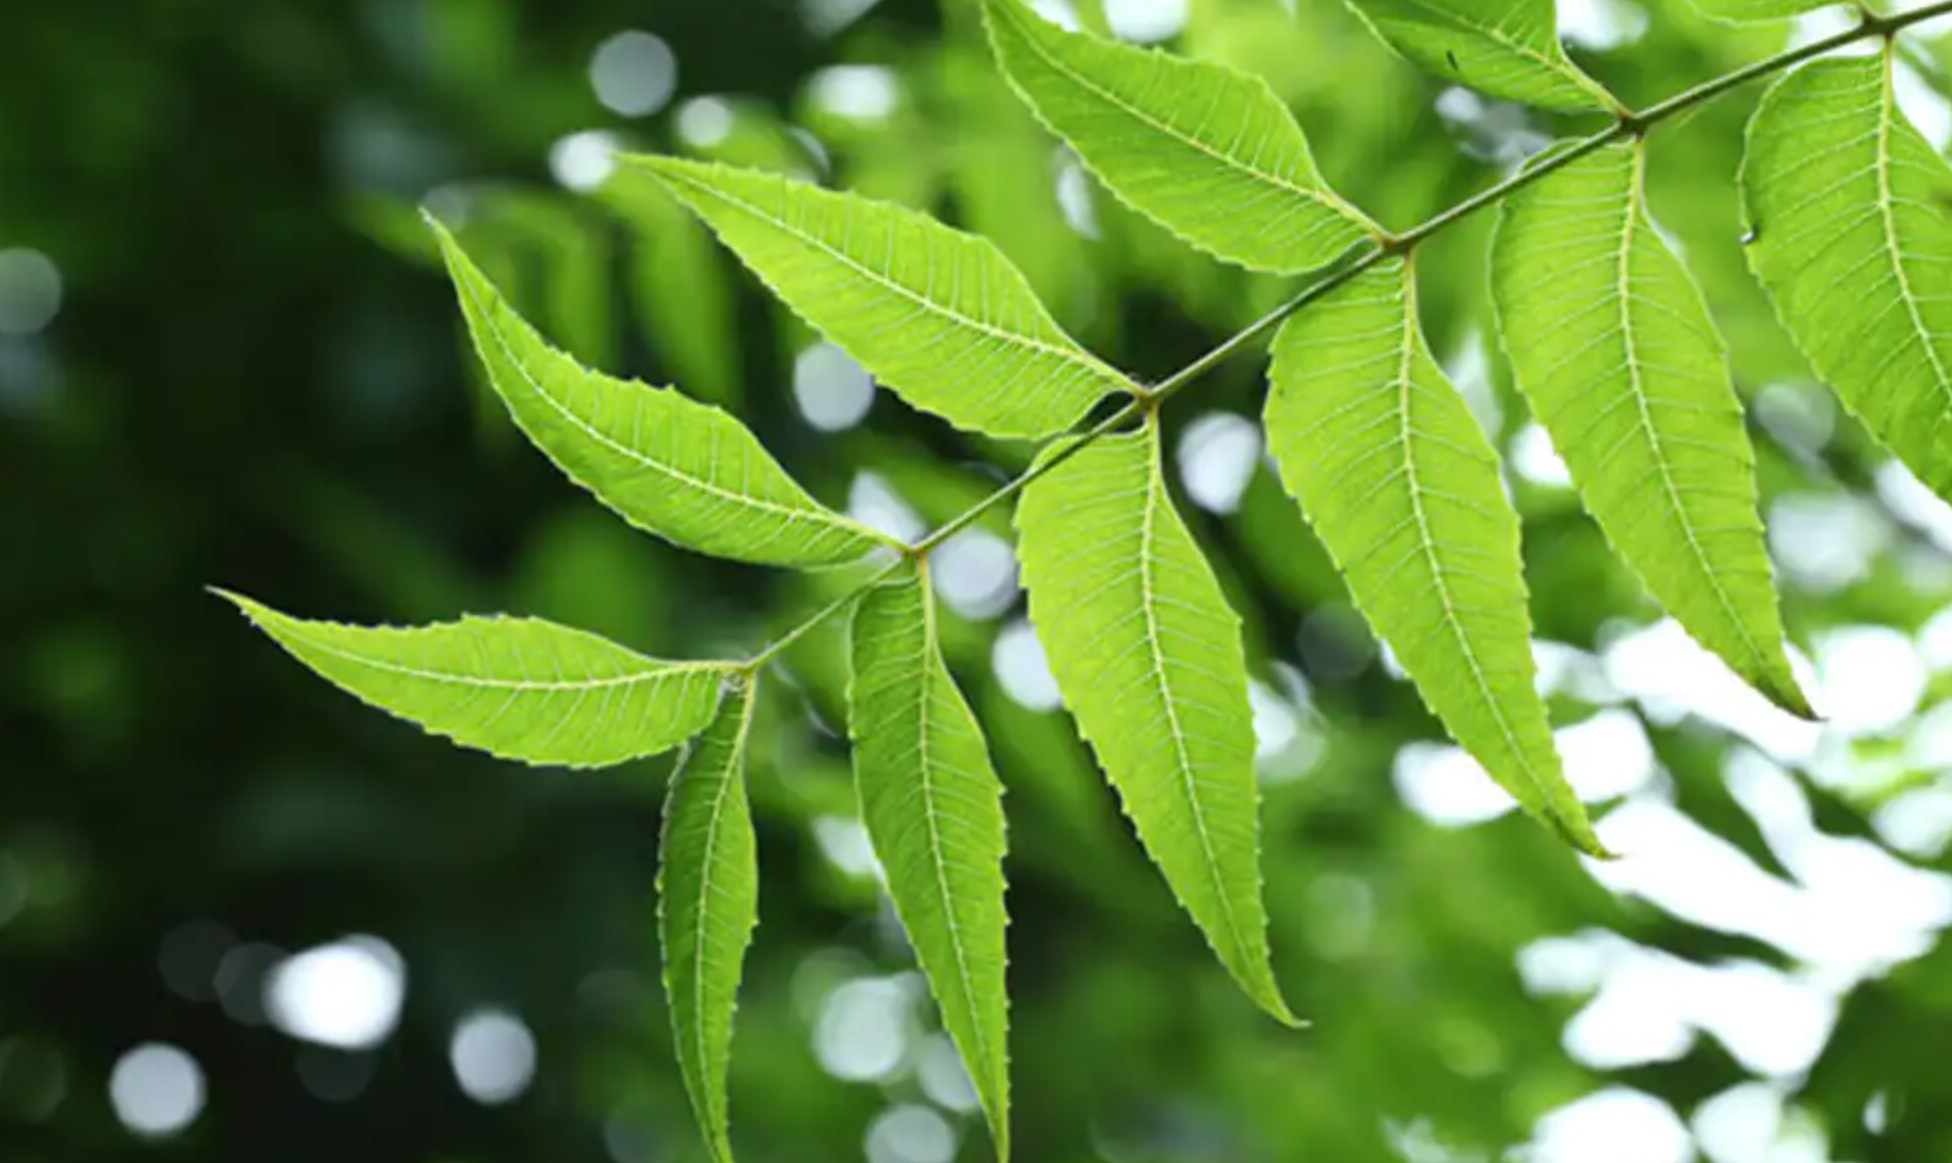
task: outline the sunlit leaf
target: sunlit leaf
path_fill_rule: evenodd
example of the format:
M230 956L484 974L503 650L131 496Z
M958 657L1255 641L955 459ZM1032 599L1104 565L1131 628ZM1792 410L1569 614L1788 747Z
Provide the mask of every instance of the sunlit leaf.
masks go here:
M1270 969L1261 886L1253 731L1240 623L1166 492L1156 422L1141 432L1105 437L1029 486L1018 514L1023 574L1033 621L1066 704L1096 753L1147 849L1224 964L1256 1003L1284 1022L1294 1022Z
M1004 825L999 784L978 725L940 656L932 594L925 576L914 575L870 589L856 608L852 630L852 680L849 697L856 777L864 820L896 908L988 1117L1000 1160L1008 1156L1007 999L1005 989Z
M1694 7L1710 17L1731 21L1761 21L1781 19L1822 8L1835 7L1848 0L1692 0Z
M471 617L421 628L364 627L294 618L244 597L219 591L288 652L323 677L367 703L461 744L526 763L586 767L604 766L669 750L697 733L711 720L721 684L734 667L722 662L673 662L644 657L598 636L537 619Z
M1517 382L1560 449L1583 500L1613 544L1676 619L1748 681L1794 714L1812 714L1790 670L1756 498L1754 457L1729 377L1725 351L1698 287L1656 232L1644 205L1645 143L1637 140L1593 152L1506 200L1492 255L1494 300Z
M1291 318L1276 339L1266 428L1283 479L1336 561L1357 604L1450 732L1524 808L1585 852L1602 852L1583 809L1565 780L1534 679L1530 615L1519 555L1519 521L1502 489L1494 454L1475 420L1431 356L1418 321L1412 269L1392 258Z
M1751 228L1749 259L1786 327L1817 373L1898 457L1942 497L1952 493L1952 239L1952 169L1897 108L1889 50L1876 56L1822 60L1787 75L1767 92L1750 125L1741 185Z
M1020 0L984 0L995 51L1016 86L1044 122L1073 146L1088 167L1125 201L1193 244L1219 257L1257 269L1293 272L1323 266L1376 228L1329 189L1318 172L1301 129L1265 82L1221 65L1184 59L1061 30L1028 11Z
M1429 72L1491 96L1556 110L1613 110L1617 104L1605 89L1572 64L1558 41L1553 0L1350 0L1351 6L1394 48Z
M1043 437L1070 427L1100 398L1127 390L1125 378L1067 337L1014 268L988 240L954 231L914 211L766 174L663 157L632 157L625 163L649 167L733 249L785 302L912 405L937 414L962 427L998 436Z
M770 457L749 430L727 413L677 393L588 371L549 345L508 305L445 230L435 225L479 355L518 425L563 471L637 526L677 544L722 557L764 564L814 566L856 561L886 539L816 502Z
M665 807L658 879L660 928L666 988L677 1055L693 1108L716 1163L731 1163L726 1085L735 1010L743 959L756 924L757 886L756 843L745 786L748 743L757 691L756 678L725 694L710 725L693 743L673 775Z

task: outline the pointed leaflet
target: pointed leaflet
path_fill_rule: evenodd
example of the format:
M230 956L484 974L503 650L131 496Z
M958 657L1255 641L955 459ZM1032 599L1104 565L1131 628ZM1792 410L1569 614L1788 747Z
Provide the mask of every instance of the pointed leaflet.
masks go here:
M895 906L989 1119L999 1160L1008 1156L1007 1000L1005 991L1004 826L1000 783L992 767L977 722L947 671L938 646L933 599L925 576L913 576L868 590L853 615L850 713L856 777L863 817Z
M756 843L744 782L752 714L757 695L757 678L725 693L710 725L694 742L673 775L664 812L658 879L660 929L666 990L679 1063L697 1120L717 1163L730 1163L726 1085L736 999L743 959L756 923L757 891Z
M1261 890L1252 719L1239 619L1227 605L1214 574L1166 494L1156 420L1143 431L1103 438L1036 481L1025 492L1017 519L1030 614L1066 703L1114 786L1147 849L1224 964L1255 1002L1283 1022L1294 1023L1270 968Z
M238 595L221 593L298 660L359 699L462 745L526 763L586 767L605 766L671 749L699 731L710 721L721 682L734 667L718 662L672 662L643 657L596 635L536 619L474 617L420 628L364 627L295 618Z
M1767 92L1750 125L1741 185L1752 230L1749 260L1783 322L1813 367L1869 429L1935 492L1952 499L1952 285L1952 169L1896 108L1889 48L1878 56L1818 61L1789 74Z
M780 298L908 402L963 427L996 436L1041 437L1066 429L1106 394L1127 391L1127 380L1067 337L1009 261L987 240L950 229L914 211L772 175L662 157L626 157L624 163L650 167Z
M1251 268L1292 273L1321 267L1377 229L1329 189L1318 172L1300 127L1266 83L1221 65L1187 60L1060 30L1027 10L1021 0L984 0L992 42L1008 75L1041 119L1076 150L1090 169L1126 202L1203 250Z
M1812 715L1789 667L1756 498L1754 458L1729 376L1724 348L1699 289L1656 232L1644 205L1645 143L1639 140L1600 149L1507 198L1493 247L1493 297L1517 382L1563 455L1584 501L1612 542L1676 619L1747 681L1794 714Z
M845 563L860 558L887 539L814 501L767 453L750 431L727 413L674 392L593 373L545 343L500 295L444 228L434 225L477 350L516 423L563 471L636 526L685 547L718 556L763 564L809 566Z
M1558 41L1553 0L1349 0L1353 7L1388 44L1429 72L1492 96L1553 110L1614 110L1619 105L1610 94L1569 60Z
M1519 521L1501 487L1495 456L1477 423L1430 355L1417 318L1412 269L1394 258L1363 274L1285 324L1275 341L1266 433L1283 478L1338 565L1357 603L1447 729L1525 809L1589 854L1603 852L1562 772L1542 702L1535 690L1529 612L1519 553Z

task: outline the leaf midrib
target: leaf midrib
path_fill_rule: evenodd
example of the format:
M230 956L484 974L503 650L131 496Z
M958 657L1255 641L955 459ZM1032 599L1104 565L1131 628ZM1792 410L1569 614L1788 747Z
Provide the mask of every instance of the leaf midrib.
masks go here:
M496 315L468 278L460 281L474 310L483 320L486 331L495 341L497 348L533 393L563 418L598 443L637 464L732 504L747 506L769 512L791 522L809 522L885 544L885 539L875 532L810 502L805 506L794 506L733 491L689 474L610 438L549 392L512 343ZM626 385L642 392L658 390L642 385Z
M1906 312L1942 395L1952 405L1952 381L1935 345L1937 337L1922 317L1897 236L1896 208L1891 183L1891 139L1896 111L1892 74L1894 63L1892 45L1886 44L1881 72L1876 164L1879 209L1882 221L1885 246ZM1942 409L1934 425L1934 431L1943 425L1947 413Z
M819 251L863 277L908 300L926 311L1000 341L1028 348L1084 368L1096 377L1112 379L1123 390L1130 390L1125 378L1109 366L1078 349L1008 330L967 315L908 288L790 223L727 191L700 181L674 167L658 167L655 172L686 185L710 198L716 198Z
M1144 612L1147 648L1162 700L1166 723L1174 745L1176 774L1200 843L1204 866L1221 909L1228 936L1244 973L1255 963L1239 924L1204 817L1204 811L1194 779L1194 769L1173 692L1170 672L1164 656L1155 604L1154 562L1155 513L1165 494L1161 474L1157 415L1152 413L1146 431L1146 503L1142 511L1139 558L1140 564L1141 605Z
M694 937L696 944L694 962L694 1044L701 1070L708 1062L705 1021L705 965L707 950L705 934L710 927L712 876L721 835L719 827L725 805L729 800L734 780L740 778L757 692L756 674L739 693L742 703L739 723L732 751L721 771L719 786L715 789L707 825L707 836L698 899L698 930ZM722 1093L713 1095L713 1116L720 1121L711 1128L713 1154L728 1160L730 1155L719 1147L727 1105Z
M730 664L691 662L659 663L656 669L599 679L545 681L489 678L426 670L364 656L307 634L302 630L287 625L285 632L310 647L357 665L427 681L489 689L546 692L586 691L634 684L696 673L727 673L734 669Z
M1034 53L1056 71L1134 119L1232 169L1320 205L1349 220L1352 226L1363 227L1368 225L1362 215L1351 206L1325 191L1302 186L1282 176L1245 163L1217 149L1197 138L1155 118L1074 70L1048 52L1037 40L1035 34L1024 31L1021 36ZM1005 18L1016 22L1021 32L1023 19L1035 19L1019 11L1016 2L1001 5L1010 13ZM1241 79L1251 84L1254 78L1242 75Z
M1638 237L1644 192L1645 142L1638 140L1630 147L1630 176L1616 266L1616 286L1628 382L1643 433L1648 442L1667 497L1701 573L1731 625L1735 628L1757 673L1767 673L1769 660L1736 610L1718 571L1714 568L1698 538L1692 516L1673 477L1663 439L1653 421L1638 354L1631 274L1631 257Z

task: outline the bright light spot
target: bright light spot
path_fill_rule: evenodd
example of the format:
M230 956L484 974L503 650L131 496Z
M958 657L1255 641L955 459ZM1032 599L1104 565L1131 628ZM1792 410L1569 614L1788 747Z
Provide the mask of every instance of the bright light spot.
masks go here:
M1768 533L1772 555L1792 584L1812 592L1829 594L1867 576L1872 561L1893 539L1889 521L1872 503L1860 497L1800 494L1781 497L1770 506Z
M911 1038L909 993L896 978L859 978L840 985L826 997L815 1023L814 1050L823 1067L835 1077L850 1081L885 1081L895 1076L904 1063Z
M1443 364L1443 369L1465 401L1470 411L1483 430L1490 433L1500 432L1503 424L1503 409L1491 374L1492 370L1485 339L1481 331L1473 329L1463 335L1457 348ZM1443 94L1460 93L1474 103L1477 97L1462 90L1452 89Z
M1952 107L1943 95L1908 62L1900 58L1896 62L1893 78L1893 89L1897 104L1907 118L1936 149L1942 151L1952 139Z
M1103 8L1107 24L1114 35L1120 39L1140 43L1154 43L1174 37L1184 28L1188 17L1188 0L1104 0Z
M1083 167L1066 151L1057 165L1055 180L1055 197L1066 223L1074 232L1087 239L1098 239L1101 235L1092 194L1091 182Z
M858 819L840 816L818 816L812 822L813 835L824 856L841 872L851 877L882 879L883 872L866 829Z
M966 618L983 619L996 617L1014 605L1018 591L1015 554L1011 545L998 536L981 529L968 529L951 537L934 552L930 574L936 591L951 608Z
M929 1099L943 1108L960 1113L973 1113L980 1109L980 1099L951 1040L946 1035L936 1034L929 1037L923 1046L918 1060L918 1074L922 1089Z
M830 36L849 26L878 4L881 0L801 0L800 6L803 19L810 31L821 37Z
M1853 736L1888 732L1908 718L1924 694L1928 678L1924 663L1907 636L1883 626L1852 626L1826 632L1814 644L1824 712L1833 728Z
M181 1131L197 1118L205 1103L205 1079L197 1062L182 1050L167 1044L149 1043L132 1048L117 1061L110 1076L110 1098L118 1119L131 1131L142 1137L166 1137Z
M1776 1144L1783 1114L1782 1099L1775 1089L1762 1082L1747 1082L1732 1087L1704 1101L1694 1112L1690 1123L1701 1149L1713 1163L1765 1163L1772 1147Z
M551 174L558 183L569 190L581 192L596 189L607 180L615 168L615 154L620 144L614 135L605 131L591 130L569 134L557 140L550 149L549 162Z
M1078 31L1081 26L1074 8L1069 0L1031 0L1030 7L1045 19L1068 31Z
M678 82L676 58L667 43L653 34L638 30L628 30L617 34L602 43L592 56L589 67L589 78L598 99L604 106L621 115L632 117L646 116L664 107L674 94Z
M1510 464L1520 476L1538 485L1562 488L1570 487L1572 483L1570 471L1553 444L1550 436L1543 427L1536 423L1529 423L1513 437L1510 452Z
M1021 705L1036 711L1051 711L1062 707L1062 698L1048 664L1047 656L1030 623L1024 619L1017 619L1006 625L998 634L992 650L992 667L1006 694Z
M1566 644L1547 640L1533 639L1532 652L1537 669L1536 687L1542 695L1565 694L1591 706L1620 703L1622 696L1607 679L1598 655Z
M1833 437L1836 420L1836 405L1828 392L1809 384L1783 383L1766 386L1755 398L1753 411L1758 420L1778 441L1807 455L1814 455L1822 450Z
M1258 680L1251 680L1249 692L1257 760L1264 761L1280 754L1295 741L1300 731L1300 723L1296 713L1279 694Z
M24 248L0 249L0 335L26 336L40 332L51 323L60 310L63 294L63 283L58 267L40 251Z
M1895 796L1878 807L1871 821L1880 838L1894 849L1921 860L1936 860L1952 842L1952 787L1937 786L1910 790Z
M1591 930L1575 936L1542 938L1522 948L1517 958L1520 975L1527 991L1535 995L1579 995L1595 991L1602 981L1614 948L1622 940L1613 934L1597 930Z
M874 382L868 372L842 350L830 343L822 342L806 348L796 358L793 379L793 392L802 415L811 426L822 431L837 432L854 427L865 418L873 404Z
M1637 5L1617 0L1560 0L1557 10L1557 30L1561 39L1592 51L1606 51L1637 42L1646 32L1649 21L1648 13Z
M1228 514L1235 512L1258 466L1262 449L1260 428L1253 421L1231 412L1208 412L1189 422L1178 443L1177 456L1182 482L1191 500L1211 513Z
M1622 635L1608 645L1603 656L1607 679L1617 690L1639 701L1650 720L1671 725L1690 713L1746 737L1779 758L1804 758L1814 753L1823 731L1819 725L1805 722L1776 707L1732 673L1722 661L1698 645L1679 625L1670 619Z
M1667 1103L1646 1093L1623 1087L1611 1087L1559 1108L1541 1119L1535 1131L1531 1163L1686 1163L1693 1158L1692 1142L1685 1126Z
M864 1148L869 1163L951 1163L957 1146L956 1132L943 1117L927 1106L916 1104L903 1104L887 1109L873 1121L866 1134Z
M903 542L914 542L927 532L921 518L883 478L871 472L861 472L854 477L849 490L848 513L856 521Z
M736 119L735 111L729 103L718 97L704 96L688 100L679 108L676 118L676 129L681 139L694 147L707 148L721 144L732 132Z
M1436 824L1462 826L1497 818L1516 806L1510 795L1498 787L1475 759L1458 747L1418 742L1405 745L1397 754L1392 773L1399 795L1415 811ZM1652 747L1638 719L1624 710L1607 710L1554 733L1557 746L1564 757L1567 776L1580 800L1590 802L1616 798L1639 790L1652 782L1657 770Z
M397 1024L405 989L405 964L395 949L384 941L372 936L355 936L294 955L270 970L263 995L271 1023L294 1038L347 1049L369 1048L385 1040Z
M1628 959L1612 968L1592 1000L1566 1026L1561 1037L1567 1053L1575 1060L1596 1070L1607 1071L1640 1064L1678 1060L1694 1044L1694 1031L1672 1002L1676 962L1651 956Z
M825 68L814 74L809 83L811 98L822 109L837 116L854 120L879 121L889 116L898 104L900 92L895 73L887 67L868 65L838 65Z
M483 1105L502 1105L520 1096L529 1087L536 1069L537 1049L532 1033L518 1017L504 1011L482 1010L469 1015L457 1025L450 1045L449 1060L462 1092Z
M1887 506L1902 519L1923 531L1941 551L1952 552L1952 506L1926 486L1901 462L1893 460L1882 465L1874 475L1877 493Z

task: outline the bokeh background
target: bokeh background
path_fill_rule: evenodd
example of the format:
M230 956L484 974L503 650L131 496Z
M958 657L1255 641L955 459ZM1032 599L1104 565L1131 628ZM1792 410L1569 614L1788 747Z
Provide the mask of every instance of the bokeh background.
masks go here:
M663 760L597 773L524 770L449 748L318 683L201 588L222 583L304 615L405 623L502 608L556 618L667 656L749 651L848 582L717 564L635 535L526 448L482 388L416 210L441 214L550 336L596 366L669 383L737 410L821 497L904 532L944 520L1026 461L1027 447L971 442L904 408L794 321L656 191L608 181L613 148L665 150L785 170L925 208L998 241L1078 335L1135 375L1162 377L1276 301L1288 287L1213 264L1122 211L1022 112L989 64L967 0L129 0L8 5L0 27L0 1160L334 1163L676 1163L703 1158L673 1068L657 981L652 886ZM1830 719L1820 728L1783 719L1688 644L1609 555L1497 358L1484 287L1484 216L1443 237L1422 263L1432 340L1501 447L1524 515L1540 660L1572 775L1625 860L1596 867L1522 820L1443 736L1355 619L1339 581L1259 457L1259 359L1235 359L1171 408L1176 485L1247 624L1265 792L1266 871L1279 973L1312 1030L1283 1032L1235 993L1147 865L1060 711L1017 590L1003 514L951 542L938 566L954 667L986 724L1009 790L1016 1136L1029 1163L1535 1159L1547 1163L1808 1163L1952 1158L1952 777L1952 512L1888 460L1811 380L1744 272L1733 174L1752 88L1656 134L1653 209L1710 293L1750 415L1789 625ZM840 744L842 660L831 632L792 652L765 706L753 777L765 875L732 1072L736 1143L748 1160L941 1163L990 1157L970 1095L878 888ZM1448 206L1578 123L1557 123L1417 76L1330 0L1073 0L1045 12L1261 73L1296 110L1338 188L1396 228ZM1562 27L1579 60L1636 105L1840 25L1823 17L1746 32L1709 26L1678 0L1560 0ZM1942 25L1907 43L1903 103L1935 142L1952 136Z

